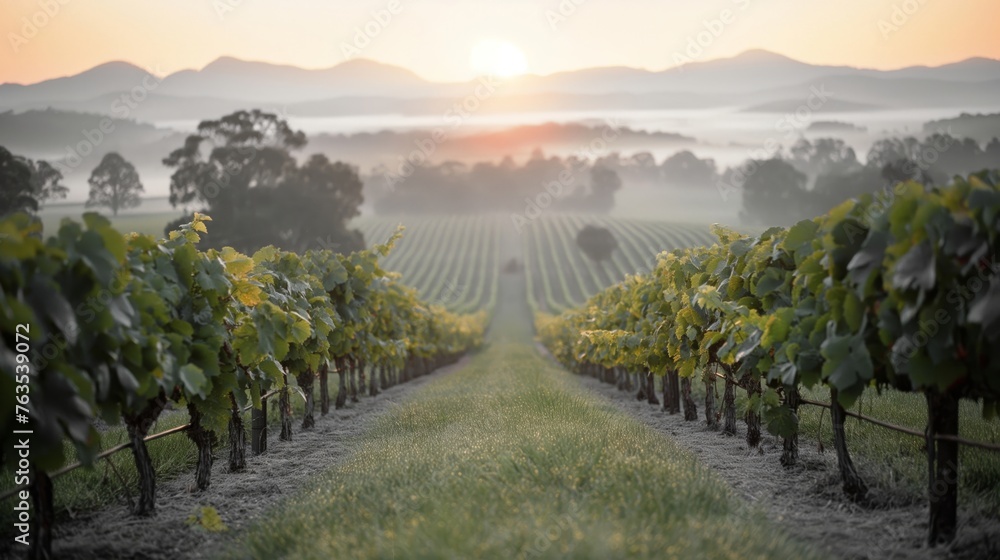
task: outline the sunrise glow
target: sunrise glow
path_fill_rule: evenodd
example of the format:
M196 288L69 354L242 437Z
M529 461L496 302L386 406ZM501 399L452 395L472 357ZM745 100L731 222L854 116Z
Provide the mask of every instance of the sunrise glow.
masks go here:
M503 78L508 78L524 74L527 70L527 62L524 52L512 43L505 41L487 39L476 44L470 55L470 64L474 72L478 75L488 75Z

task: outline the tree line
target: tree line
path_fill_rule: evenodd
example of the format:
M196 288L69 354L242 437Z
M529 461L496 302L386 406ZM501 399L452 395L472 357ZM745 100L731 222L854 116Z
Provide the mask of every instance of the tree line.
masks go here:
M328 249L343 253L363 248L365 242L360 231L348 229L345 222L358 215L363 200L361 179L356 167L314 153L300 164L293 153L307 145L306 136L275 114L257 110L235 112L219 119L200 122L196 131L162 161L164 165L174 170L170 179L170 204L185 210L185 215L165 227L166 234L192 219L193 210L210 212L216 222L211 234L203 236L202 246L209 248L233 247L244 252L270 245L293 251ZM65 198L68 192L61 173L49 163L16 156L0 146L0 214L37 213L44 202ZM121 210L139 206L144 187L135 167L116 152L108 152L90 175L87 207L107 207L115 216Z
M185 210L185 216L167 225L167 231L191 220L190 210L210 212L217 225L203 243L208 247L230 246L248 251L271 244L289 250L328 248L344 251L363 247L363 235L347 227L368 194L377 213L460 213L521 211L540 197L551 197L547 207L557 211L605 213L614 207L615 195L624 186L718 189L722 195L737 194L742 205L741 218L746 224L787 224L826 211L842 201L860 194L878 192L906 179L939 186L953 176L978 171L1000 160L1000 139L984 144L938 131L925 137L884 138L874 142L862 163L854 149L838 138L801 139L767 159L750 159L737 166L721 169L713 160L684 149L660 161L648 151L625 156L616 152L592 159L546 155L538 148L521 164L508 155L498 162L467 163L452 161L414 165L402 177L379 165L363 179L356 167L317 153L303 159L295 153L307 145L307 137L276 114L250 109L199 123L198 130L161 161L173 171L170 180L170 204ZM37 211L42 203L67 196L61 173L50 164L17 156L0 147L0 203L4 212ZM106 207L113 213L139 205L144 188L135 167L116 152L107 153L90 176L87 207Z
M390 174L385 166L377 166L366 180L366 186L373 195L375 211L381 214L412 213L462 213L519 211L543 192L551 198L550 209L604 214L614 206L614 194L622 187L622 180L614 170L577 156L547 156L537 148L523 164L517 164L510 155L497 162L479 162L471 165L456 161L415 165L403 176Z
M0 209L0 216L20 212L35 214L45 202L65 198L69 189L62 184L63 176L60 171L44 160L35 161L12 153L0 145ZM135 167L116 152L108 152L102 159L88 180L90 189L86 207L108 207L115 216L119 210L137 207L141 202L140 194L145 191Z
M865 163L859 161L853 148L835 138L800 139L786 152L779 153L767 160L748 160L741 165L725 170L716 185L721 193L742 192L742 216L744 222L761 225L785 225L828 211L845 200L862 195L886 191L899 183L912 180L928 186L944 186L952 177L979 171L996 165L1000 158L1000 140L995 138L984 146L970 138L960 138L939 132L920 139L913 137L879 139L868 151Z

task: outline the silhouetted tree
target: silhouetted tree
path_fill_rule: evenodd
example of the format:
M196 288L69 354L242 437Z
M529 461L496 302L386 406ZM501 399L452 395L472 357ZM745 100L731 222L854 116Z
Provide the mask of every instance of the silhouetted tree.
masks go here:
M648 152L639 152L632 155L623 161L621 167L617 171L621 177L624 185L630 187L634 185L646 187L657 187L662 185L662 175L661 170L652 154Z
M362 190L363 185L356 168L342 162L332 162L323 154L313 154L306 163L290 174L279 191L282 195L280 200L281 212L275 217L283 223L283 229L287 234L281 245L294 250L329 249L340 252L359 248L365 244L359 232L347 230L344 224L359 214L359 207L363 201Z
M795 222L807 216L811 210L811 201L806 190L807 176L784 160L775 158L769 160L757 161L743 183L743 210L742 215L744 219L762 225L781 225Z
M869 150L866 164L861 167L853 150L839 139L799 140L790 148L787 161L777 158L766 161L748 162L739 168L726 170L725 183L743 186L743 219L762 225L782 225L824 213L848 199L890 188L903 181L915 181L927 185L946 183L950 175L966 175L994 165L1000 157L1000 141L993 141L983 150L975 140L952 137L946 133L934 133L921 140L913 137L879 139ZM818 173L811 189L806 188L809 182L806 174Z
M712 185L717 177L717 169L713 159L699 159L692 151L684 150L666 158L660 167L665 182L669 185L697 186L699 187Z
M607 168L599 166L594 166L590 171L590 198L592 202L589 206L593 208L606 208L605 212L613 207L615 194L622 186L622 182L617 172Z
M68 188L61 184L62 177L61 173L45 161L35 161L13 154L0 145L0 214L7 214L21 211L31 213L37 212L46 199L65 198Z
M542 209L567 211L606 212L613 206L615 193L622 187L621 178L614 171L575 157L547 157L538 149L520 167L508 156L498 163L480 162L471 166L453 161L416 165L408 169L405 177L386 177L386 167L377 168L366 180L366 188L384 193L374 203L378 213L457 213L466 212L525 211L527 205L538 206L530 211Z
M940 182L945 183L949 177L956 175L964 175L981 170L989 166L995 166L996 162L988 162L985 157L985 153L977 141L971 138L958 138L946 133L936 133L928 136L921 144L920 160L931 173L938 172Z
M343 252L361 248L364 240L359 232L346 229L346 221L357 215L362 199L360 178L356 169L340 162L330 162L325 156L314 155L300 168L291 152L302 148L307 141L303 132L294 130L279 115L256 110L238 111L217 120L206 120L199 124L197 133L188 137L182 147L172 152L162 163L175 169L170 181L170 203L175 206L200 205L213 217L213 226L203 239L208 246L230 245L247 253L269 244L292 250L327 248ZM166 226L173 229L179 222Z
M987 145L984 151L984 158L988 166L1000 165L1000 154L1000 139L994 137Z
M22 161L4 148L0 146L0 211L4 214L21 211L34 212L38 210L38 203L35 197L31 182L31 169Z
M830 173L818 176L812 190L809 194L811 199L810 210L801 218L807 218L823 214L846 200L868 193L875 193L884 187L889 186L880 170L870 167L863 167L847 173Z
M140 194L145 191L135 167L116 152L109 152L104 156L99 164L93 171L88 181L90 188L88 199L86 203L86 207L104 206L111 209L112 213L115 217L120 210L136 207L141 204Z
M869 150L866 159L866 165L881 169L887 165L904 159L911 160L919 159L920 143L916 138L910 137L905 138L886 138L877 140Z
M832 174L843 174L851 172L861 167L860 163L857 159L855 151L842 140L833 138L820 138L812 141L801 137L789 150L791 157L789 161L796 168L811 177Z
M904 158L888 163L881 168L880 174L885 183L889 185L894 185L902 182L911 181L915 181L927 185L932 185L936 183L935 179L930 170L909 159Z
M597 263L609 259L614 251L618 246L618 242L610 231L605 228L591 225L587 225L577 233L576 242L579 248L592 260Z

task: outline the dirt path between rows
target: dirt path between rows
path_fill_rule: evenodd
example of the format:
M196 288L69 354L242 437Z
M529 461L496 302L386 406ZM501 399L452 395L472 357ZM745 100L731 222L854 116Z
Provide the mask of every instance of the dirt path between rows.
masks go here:
M751 506L759 506L771 520L795 538L812 544L836 558L884 560L889 559L973 559L1000 558L1000 525L996 521L984 520L960 511L959 537L950 549L924 547L927 524L927 507L922 504L875 509L862 508L846 500L840 490L835 454L831 451L821 453L805 439L800 446L800 463L787 470L778 463L783 448L779 440L766 434L761 444L762 454L757 451L749 452L742 432L737 436L725 436L706 427L703 420L686 422L682 414L669 415L660 407L636 400L634 394L621 391L594 378L580 376L580 382L621 409L666 435L694 453L702 463L712 468Z
M467 356L456 363L413 381L390 388L375 398L364 397L360 402L318 418L315 428L305 431L300 430L298 418L291 443L279 441L275 427L269 427L268 451L261 456L249 457L246 472L232 474L227 472L227 449L216 450L210 488L204 492L192 492L193 471L157 485L157 512L153 518L137 518L122 504L81 515L74 520L57 523L53 549L56 558L105 560L119 558L155 559L214 558L222 556L233 542L239 542L245 529L273 507L307 486L312 478L339 463L356 447L358 437L365 432L374 419L386 413L410 393L431 380L461 368L469 360ZM184 521L201 506L215 506L228 528L227 532L211 533L188 526Z

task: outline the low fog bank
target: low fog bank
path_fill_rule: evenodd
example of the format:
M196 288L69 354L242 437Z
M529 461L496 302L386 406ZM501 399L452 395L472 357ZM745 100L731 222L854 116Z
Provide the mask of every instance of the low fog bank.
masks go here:
M693 223L723 223L746 226L786 223L824 212L841 201L907 178L937 183L1000 163L1000 113L979 114L948 110L818 112L803 117L762 108L757 112L677 111L667 114L620 113L573 122L554 122L477 127L471 131L461 126L351 133L331 131L305 134L304 149L292 148L289 157L301 165L314 153L352 166L363 183L360 215L433 214L495 212L528 215L543 211L589 213ZM63 174L67 202L80 203L87 199L87 179L105 153L118 152L135 166L145 186L146 206L132 212L183 212L196 209L196 204L167 205L163 199L170 195L173 170L162 163L165 157L185 144L188 133L136 121L55 110L0 113L0 145L21 156L48 161ZM41 213L50 216L73 212L74 206L49 202Z

